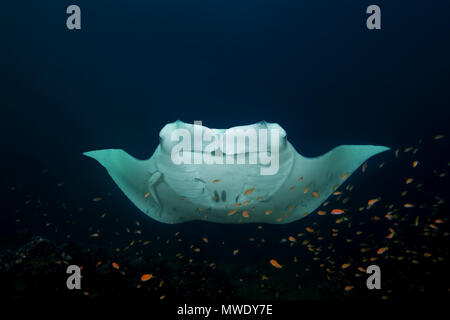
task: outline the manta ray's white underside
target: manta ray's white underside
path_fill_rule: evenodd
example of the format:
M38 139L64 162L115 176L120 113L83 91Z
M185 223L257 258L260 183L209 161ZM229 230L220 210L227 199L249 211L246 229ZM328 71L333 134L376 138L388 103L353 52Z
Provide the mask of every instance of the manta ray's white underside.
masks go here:
M263 166L260 161L255 164L182 164L175 164L172 155L174 144L171 137L175 130L182 129L193 132L195 126L178 121L167 125L160 132L161 142L152 156L147 160L137 160L119 148L86 152L84 155L94 158L102 164L119 187L132 202L149 217L164 223L177 223L195 220L201 220L222 223L243 223L250 222L283 224L295 221L302 218L316 209L364 162L374 155L389 149L383 146L359 145L351 145L339 146L318 158L307 158L300 155L287 140L285 131L276 124L262 122L249 126L232 128L233 132L244 132L248 129L279 129L282 133L279 137L279 163L277 173L269 175L260 174ZM216 137L225 136L227 131L202 127ZM249 154L246 143L236 147L235 156L241 152ZM205 152L205 149L191 149L184 152ZM224 156L231 154L227 151L222 150Z

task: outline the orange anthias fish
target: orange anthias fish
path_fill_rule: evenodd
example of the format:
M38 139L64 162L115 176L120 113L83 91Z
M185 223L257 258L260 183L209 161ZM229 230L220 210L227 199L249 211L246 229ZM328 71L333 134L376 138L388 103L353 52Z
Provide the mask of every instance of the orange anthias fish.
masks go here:
M252 193L255 189L256 188L249 188L251 189L247 189L244 193L244 195L248 195Z
M288 237L289 241L294 242L296 242L296 239L292 236L290 236Z
M368 206L372 206L379 201L379 198L375 198L377 199L372 199L368 201Z
M385 237L388 239L392 239L394 237L395 233L391 232L392 233L388 234L389 235Z
M113 262L112 264L113 268L118 270L120 267L116 262Z
M314 197L320 198L320 196L318 192L314 191L313 194Z
M362 172L364 173L366 171L368 164L366 163L364 163L362 167Z
M153 275L151 274L145 274L141 276L141 281L142 281L144 282L149 280L153 278Z
M349 291L353 289L355 287L353 286L349 285L344 288L345 291Z
M275 259L272 259L268 262L270 262L270 264L276 268L281 269L284 267L280 265Z
M377 254L380 255L382 254L387 250L389 249L387 247L383 247L377 250Z
M338 215L342 214L345 212L341 209L333 209L331 212L331 214Z

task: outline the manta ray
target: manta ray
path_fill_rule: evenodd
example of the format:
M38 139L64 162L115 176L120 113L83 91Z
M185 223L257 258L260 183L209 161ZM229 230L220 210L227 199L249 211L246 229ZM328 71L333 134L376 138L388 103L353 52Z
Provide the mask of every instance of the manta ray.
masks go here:
M160 143L150 158L146 160L139 160L120 149L108 149L85 152L84 155L95 159L102 165L125 195L146 215L160 222L173 224L196 220L230 224L251 223L285 224L301 219L314 211L362 164L370 157L390 149L388 147L368 145L341 145L318 157L310 158L300 155L288 141L286 132L280 125L263 121L251 125L234 127L229 129L211 129L204 126L178 121L165 125L160 132Z

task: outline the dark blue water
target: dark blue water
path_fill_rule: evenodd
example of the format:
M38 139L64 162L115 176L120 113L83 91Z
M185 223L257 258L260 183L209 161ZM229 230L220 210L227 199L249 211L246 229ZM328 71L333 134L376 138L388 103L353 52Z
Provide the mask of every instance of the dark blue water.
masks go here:
M420 2L410 1L378 1L382 14L382 30L370 31L365 27L367 1L162 1L75 1L82 11L82 30L70 31L65 27L67 1L16 1L2 4L0 16L0 88L2 151L2 210L0 234L4 249L15 250L40 235L67 251L89 269L87 277L89 298L126 293L131 296L210 298L213 291L217 299L313 299L431 297L448 295L448 249L448 203L448 141L450 113L450 26L447 1ZM352 211L339 238L332 235L336 217L327 216L325 220L315 214L285 226L264 226L261 231L256 225L232 226L194 222L175 226L159 224L143 215L124 197L102 168L80 155L86 150L120 148L139 158L148 158L159 143L158 133L165 124L179 119L189 123L200 119L207 127L224 128L264 121L277 122L288 132L288 139L303 156L317 156L340 144L369 144L390 146L401 151L398 159L392 151L372 159L365 174L359 170L348 183L355 186L347 205ZM370 293L365 287L365 275L355 276L357 266L366 267L377 248L385 244L388 227L395 228L399 238L392 243L388 258L381 258L387 271L384 291ZM3 283L7 283L15 299L35 294L27 264L21 270L1 268ZM323 252L317 255L310 253L301 235L294 247L279 240L300 233ZM358 208L379 195L384 203L375 213L360 215ZM414 177L408 200L418 204L408 213L403 210L405 178ZM136 290L141 273L155 273L155 282ZM267 263L274 255L287 266L281 273ZM31 266L57 258L38 251ZM384 217L390 204L399 210L393 221ZM124 275L111 269L111 261L119 261ZM65 277L56 271L47 277L56 283ZM45 290L50 297L60 291L48 283ZM110 268L99 272L95 265L98 259ZM341 264L352 261L351 272L340 270ZM371 254L361 253L361 243L372 249ZM421 227L413 228L415 216L421 216ZM315 238L304 231L307 225L316 231ZM411 161L421 161L416 171L411 171ZM429 227L437 218L444 221L434 229ZM97 240L88 236L97 230L102 236ZM418 149L415 154L403 150L411 146ZM349 284L356 288L347 292L342 289ZM195 255L190 245L202 249ZM234 249L240 249L240 256L231 255ZM90 201L100 195L102 202ZM432 139L437 135L445 135L441 140ZM354 234L362 230L362 240ZM201 238L210 239L206 246Z

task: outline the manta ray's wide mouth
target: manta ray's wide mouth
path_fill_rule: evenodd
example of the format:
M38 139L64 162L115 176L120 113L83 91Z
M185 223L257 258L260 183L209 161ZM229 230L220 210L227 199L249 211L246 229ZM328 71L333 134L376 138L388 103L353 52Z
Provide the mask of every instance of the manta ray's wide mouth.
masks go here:
M160 131L160 144L162 152L170 157L173 164L178 165L198 165L202 164L229 165L239 164L246 165L256 165L261 166L261 175L272 175L278 173L280 152L287 149L286 132L279 125L274 123L260 122L253 125L233 127L229 129L211 129L203 126L201 122L197 121L193 124L189 124L179 121L167 125Z
M272 124L265 122L261 122L254 125L235 127L225 130L210 129L206 127L202 126L200 122L196 122L192 125L178 121L174 123L166 125L160 132L161 149L165 154L170 156L171 162L176 165L199 165L203 164L212 165L232 165L236 164L249 165L256 165L260 166L262 175L272 175L278 173L280 152L286 149L287 143L285 131L277 124Z
M253 125L239 126L226 129L212 129L202 125L202 121L197 121L192 124L176 121L176 122L168 124L160 131L160 140L162 148L166 152L172 152L178 145L186 152L199 152L217 155L223 154L228 155L233 155L257 153L266 152L275 153L286 145L286 131L276 123L270 123L263 121L257 123Z

